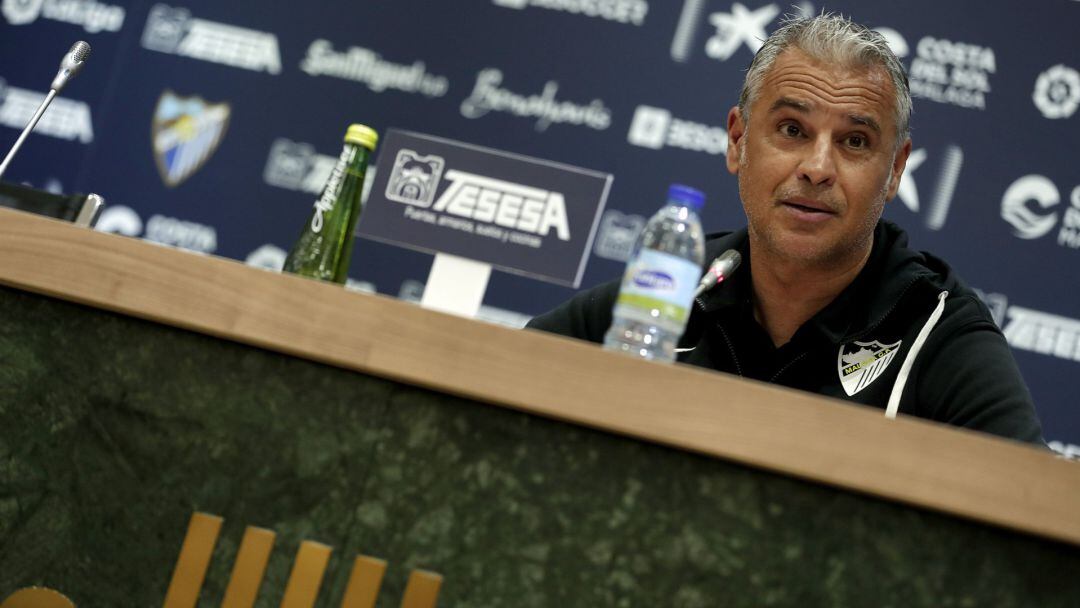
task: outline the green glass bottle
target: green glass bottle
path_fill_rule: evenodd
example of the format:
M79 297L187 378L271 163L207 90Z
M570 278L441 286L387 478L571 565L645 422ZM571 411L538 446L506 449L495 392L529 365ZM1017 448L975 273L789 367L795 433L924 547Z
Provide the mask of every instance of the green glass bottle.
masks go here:
M302 233L285 260L283 271L318 279L345 284L352 253L355 227L361 211L361 197L367 164L379 137L374 130L364 125L354 124L348 127L342 152L320 196L314 204L311 216Z

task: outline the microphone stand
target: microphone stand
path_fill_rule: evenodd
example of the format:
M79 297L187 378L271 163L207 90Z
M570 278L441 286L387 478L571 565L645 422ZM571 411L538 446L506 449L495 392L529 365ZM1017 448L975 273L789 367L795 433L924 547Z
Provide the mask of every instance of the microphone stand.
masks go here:
M16 154L25 140L36 125L52 100L57 94L57 89L50 89L45 99L40 105L28 124L22 132L15 144L11 149L0 165L0 177L2 177L15 154Z
M50 87L49 92L3 161L0 165L0 177L2 177L12 159L30 133L36 125L51 102L68 81L77 74L90 56L91 48L89 44L84 41L77 41L61 61L60 68Z

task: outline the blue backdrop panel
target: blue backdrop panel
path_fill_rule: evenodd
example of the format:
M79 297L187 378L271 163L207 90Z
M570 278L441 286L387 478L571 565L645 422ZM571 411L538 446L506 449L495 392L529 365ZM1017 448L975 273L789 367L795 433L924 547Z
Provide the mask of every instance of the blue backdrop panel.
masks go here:
M918 0L900 4L733 2L729 0L489 0L272 3L175 0L175 4L111 0L0 0L0 145L13 143L34 94L43 95L64 50L80 37L94 45L94 57L11 167L7 179L60 190L99 192L110 203L101 228L271 266L298 235L350 122L365 122L381 132L398 127L612 173L615 179L582 285L586 287L621 274L627 243L673 181L696 185L709 194L703 220L710 231L744 225L735 181L723 166L725 112L735 103L744 71L761 39L776 28L785 12L841 11L882 31L909 69L915 101L913 152L900 194L885 214L908 229L915 247L936 252L982 291L1013 346L1045 425L1046 435L1058 448L1080 454L1080 273L1080 166L1075 157L1080 105L1080 2L1073 0L965 5ZM427 278L431 256L363 240L356 246L352 278L394 295ZM572 290L496 271L485 303L530 316L571 296ZM158 111L160 99L170 91L199 111L179 122ZM154 139L185 145L184 152L156 159Z

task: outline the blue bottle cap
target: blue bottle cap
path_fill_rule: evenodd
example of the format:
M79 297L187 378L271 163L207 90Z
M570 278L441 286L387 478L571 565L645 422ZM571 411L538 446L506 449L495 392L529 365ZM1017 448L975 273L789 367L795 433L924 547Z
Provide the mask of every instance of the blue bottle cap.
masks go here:
M690 207L696 212L700 211L703 206L705 198L704 193L696 189L680 184L673 184L669 187L668 196L668 201L673 203L682 204Z

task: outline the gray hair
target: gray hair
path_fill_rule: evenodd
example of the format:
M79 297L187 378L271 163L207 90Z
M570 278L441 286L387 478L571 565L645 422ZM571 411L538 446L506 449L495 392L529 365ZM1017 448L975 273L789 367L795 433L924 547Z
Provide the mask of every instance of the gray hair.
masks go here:
M847 66L882 66L892 81L894 92L895 123L897 127L897 150L910 135L910 119L912 104L907 75L902 65L881 34L840 15L823 13L819 16L788 18L763 44L756 54L747 72L738 104L745 121L749 122L749 107L758 93L764 79L779 55L792 46L819 60Z

